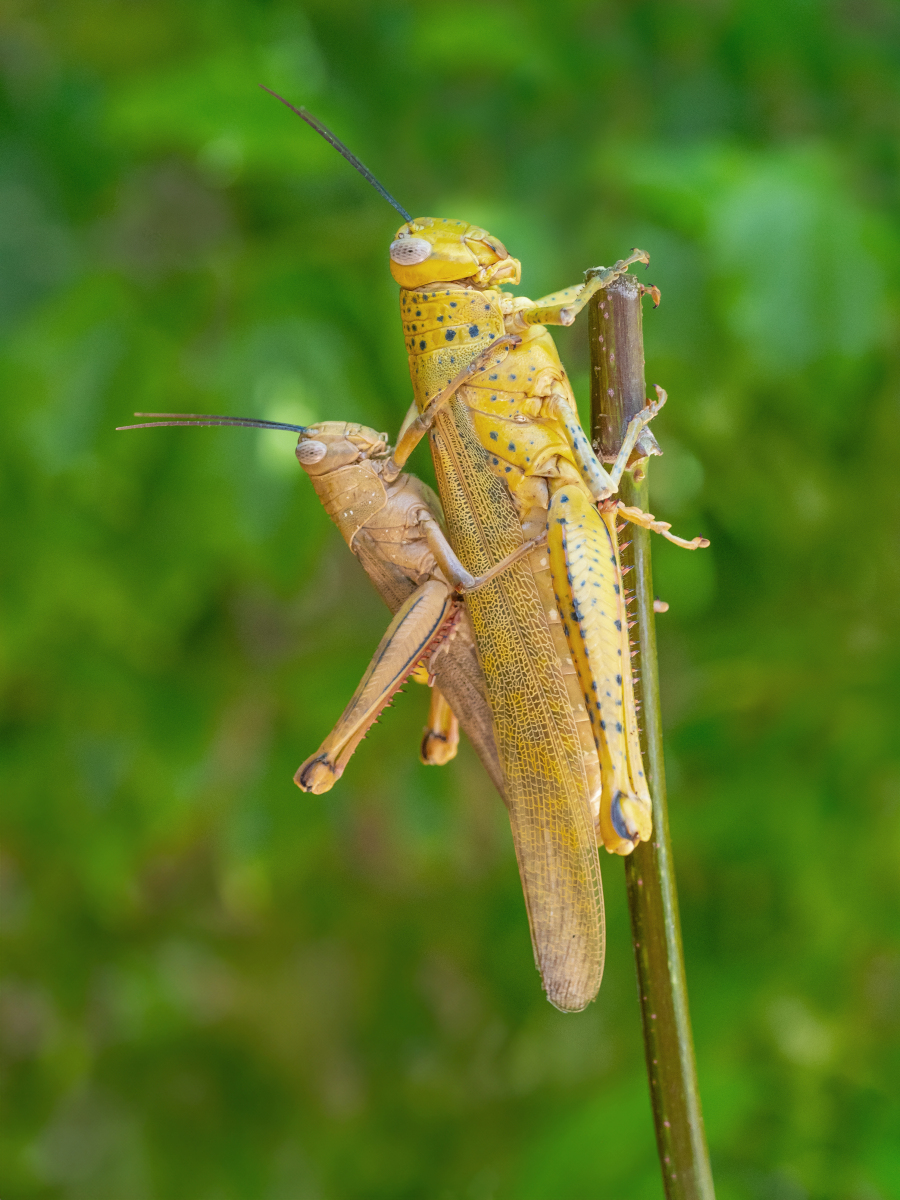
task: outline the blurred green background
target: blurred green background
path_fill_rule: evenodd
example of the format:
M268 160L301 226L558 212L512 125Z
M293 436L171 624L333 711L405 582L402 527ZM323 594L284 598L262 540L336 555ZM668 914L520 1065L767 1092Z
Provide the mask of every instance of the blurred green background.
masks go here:
M712 537L707 554L654 546L657 591L672 607L659 623L673 833L701 1085L719 1200L889 1200L900 1197L900 805L897 556L900 6L890 0L601 0L413 6L400 0L6 0L1 9L0 280L3 511L3 1086L0 1181L3 1200L571 1200L660 1198L620 862L603 856L611 942L599 1001L578 1017L555 1013L538 987L505 813L468 747L444 770L421 768L415 754L428 696L413 685L387 713L331 795L303 797L291 775L335 721L388 620L295 463L290 435L216 430L113 432L135 410L245 413L290 420L355 419L395 431L411 395L386 247L400 220L320 139L256 85L266 82L328 121L411 211L481 221L524 261L523 293L538 296L641 244L664 303L644 318L649 378L671 392L655 428L667 456L652 465L653 507L683 534ZM582 399L586 399L586 336L580 325L559 338Z

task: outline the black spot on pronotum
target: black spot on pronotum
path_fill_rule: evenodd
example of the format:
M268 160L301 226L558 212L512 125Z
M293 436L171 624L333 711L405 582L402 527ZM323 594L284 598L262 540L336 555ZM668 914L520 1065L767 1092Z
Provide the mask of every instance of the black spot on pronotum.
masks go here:
M491 431L489 437L490 435L491 440L498 440L498 435L496 431Z
M419 342L420 349L424 350L427 346L427 343L424 339Z
M470 337L474 337L478 336L479 331L479 327L473 324L469 327L468 332Z
M456 335L456 330L448 329L445 333L445 339L448 341L452 341Z

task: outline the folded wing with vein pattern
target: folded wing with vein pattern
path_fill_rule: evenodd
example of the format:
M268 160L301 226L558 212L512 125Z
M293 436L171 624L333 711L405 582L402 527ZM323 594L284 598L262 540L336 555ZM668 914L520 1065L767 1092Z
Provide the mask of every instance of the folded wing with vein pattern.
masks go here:
M527 557L466 598L493 717L496 742L505 777L505 791L537 965L549 1000L562 1011L579 1011L595 997L602 977L605 933L600 871L581 748L564 679L529 562ZM436 421L431 440L442 503L455 550L472 574L481 573L522 543L520 522L508 487L488 466L486 452L474 432L466 405L454 399Z

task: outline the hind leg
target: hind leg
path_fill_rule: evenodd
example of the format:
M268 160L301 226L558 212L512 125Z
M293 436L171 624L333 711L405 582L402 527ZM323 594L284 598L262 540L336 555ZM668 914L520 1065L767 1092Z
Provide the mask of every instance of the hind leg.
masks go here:
M413 593L395 615L354 695L335 727L316 752L301 765L293 779L303 791L318 793L328 791L340 777L354 751L391 698L414 671L418 662L441 637L443 627L452 613L453 601L449 588L438 580L428 580Z
M582 690L600 761L602 784L599 818L600 839L609 851L628 855L639 841L648 840L652 831L651 806L640 751L630 661L630 644L613 514L599 513L583 485L565 484L554 491L548 515L548 543L551 574L560 617Z

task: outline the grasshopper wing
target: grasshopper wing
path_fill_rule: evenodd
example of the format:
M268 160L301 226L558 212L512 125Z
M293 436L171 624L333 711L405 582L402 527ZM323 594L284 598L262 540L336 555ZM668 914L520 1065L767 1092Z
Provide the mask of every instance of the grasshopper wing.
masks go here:
M580 1011L595 997L603 973L604 923L601 881L582 752L563 675L528 557L465 598L484 673L505 780L505 791L536 959L549 1001L563 1011ZM503 481L490 469L485 451L474 434L466 407L455 399L438 418L431 438L441 497L455 550L472 573L482 573L522 543L521 527L511 496Z

